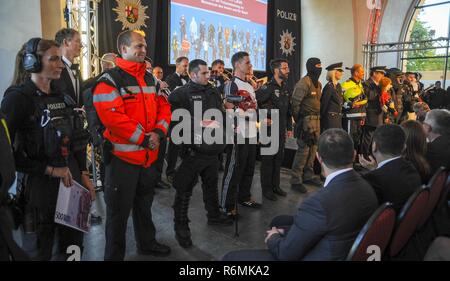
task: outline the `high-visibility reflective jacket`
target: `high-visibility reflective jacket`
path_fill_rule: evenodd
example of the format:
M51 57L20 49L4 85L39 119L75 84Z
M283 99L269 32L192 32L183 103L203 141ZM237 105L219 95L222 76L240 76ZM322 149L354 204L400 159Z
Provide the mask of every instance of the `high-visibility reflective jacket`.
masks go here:
M365 94L362 82L357 82L351 78L341 84L343 92L344 106L348 105L347 106L344 111L347 117L355 115L362 114L360 117L365 117L366 107L368 100Z
M159 87L151 74L147 74L145 63L137 63L118 58L116 60L116 68L106 72L100 77L96 86L93 92L93 102L98 115L105 128L104 137L112 143L113 147L112 153L119 158L129 163L145 167L149 167L157 158L158 154L158 149L151 150L149 147L149 138L148 133L155 132L162 138L166 136L171 118L171 109L166 97L159 91ZM115 81L117 76L116 72L120 73L121 81ZM110 71L113 71L115 75L110 75Z

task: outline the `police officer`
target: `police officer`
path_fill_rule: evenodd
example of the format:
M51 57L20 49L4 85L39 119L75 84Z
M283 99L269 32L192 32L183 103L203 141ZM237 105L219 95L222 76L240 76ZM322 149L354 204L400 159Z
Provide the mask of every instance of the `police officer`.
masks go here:
M363 66L359 64L355 64L352 68L348 68L351 72L351 78L344 82L342 85L344 101L344 111L343 128L351 135L354 142L355 148L359 153L360 147L362 132L362 126L364 125L366 117L366 112L367 98L365 94L362 82L364 78L364 70Z
M224 143L222 138L219 143L207 144L202 138L204 130L212 129L217 127L217 130L223 130L223 116L224 110L222 100L218 91L208 82L209 78L209 72L206 61L197 59L190 62L189 67L189 72L191 80L188 84L176 90L169 97L173 113L177 109L187 109L189 112L193 121L191 125L191 135L193 138L187 143L181 144L183 160L174 177L173 185L176 190L175 200L173 206L176 239L182 247L186 248L192 245L191 235L188 223L189 223L188 214L189 202L194 187L198 181L198 176L201 176L202 182L203 196L208 219L208 224L223 225L227 225L232 224L232 220L220 212L218 200L218 172L219 164L217 156L224 148ZM220 120L207 120L203 119L203 113L210 109L217 109L220 114ZM195 131L196 121L202 128L201 135L197 136ZM196 114L202 116L200 121L196 118ZM194 143L194 139L201 140L201 145L198 141ZM201 104L201 107L196 107L195 103Z
M188 68L189 60L187 57L180 57L176 59L176 71L173 73L167 76L165 81L168 85L170 91L174 91L175 89L184 85L189 82ZM169 138L167 156L167 164L166 173L167 179L171 184L173 181L173 176L175 172L177 164L178 158L178 146L173 143L170 138ZM170 137L171 129L169 129L169 135Z
M392 82L391 95L394 101L395 107L398 113L395 119L395 123L400 124L407 116L407 112L413 108L404 109L406 104L409 107L410 98L408 97L414 93L410 93L409 86L404 83L404 73L400 69L396 68L392 68L388 70L388 75ZM412 85L411 88L412 91Z
M317 58L309 58L306 64L307 75L298 82L295 87L291 102L293 116L296 123L295 128L295 136L297 139L298 149L295 156L292 168L292 174L290 182L293 189L302 193L306 193L307 191L303 183L309 183L317 186L321 185L320 179L314 175L313 166L317 149L317 145L320 134L320 105L322 85L319 80L322 70L321 60Z
M365 93L368 99L368 102L366 110L366 121L363 127L363 131L361 141L361 151L363 155L368 156L371 154L371 147L372 137L374 132L377 127L383 124L383 114L380 101L381 91L379 84L381 79L385 76L386 72L386 66L377 66L370 69L370 78L363 83Z
M78 114L74 109L76 105L75 101L50 83L59 78L64 67L59 46L56 42L37 38L33 38L26 43L19 52L17 57L14 84L7 89L1 107L7 118L11 139L14 149L14 153L17 171L21 174L24 184L20 187L27 197L27 209L37 211L37 218L38 260L48 260L52 259L55 230L59 232L59 245L58 254L65 257L68 246L77 245L82 251L83 239L83 233L74 229L54 223L56 204L60 181L67 187L71 187L74 180L82 184L91 191L92 199L96 195L86 166L76 160L82 158L88 138Z
M22 249L20 249L13 239L12 230L12 223L10 213L8 206L8 192L14 181L15 177L15 168L14 159L11 147L9 131L7 127L7 123L2 113L0 111L0 155L2 155L2 161L0 161L0 261L21 260L28 260L27 256Z
M272 125L271 114L271 110L279 110L279 145L278 152L273 155L261 155L261 165L260 169L261 179L261 184L263 192L263 196L268 199L274 201L278 200L275 194L282 196L286 196L286 192L280 188L280 171L284 153L284 147L286 136L292 137L292 117L290 107L290 94L286 84L289 74L289 68L288 61L284 59L275 59L270 62L271 70L273 74L273 79L256 92L259 109L268 109L268 116L267 120L262 120L262 126L268 126L269 131Z
M326 69L328 71L327 76L328 83L327 83L322 91L321 104L320 102L321 110L321 130L322 132L328 129L333 128L342 128L342 104L343 106L342 88L339 82L342 77L344 71L343 68L343 62L340 63L336 63L328 66Z

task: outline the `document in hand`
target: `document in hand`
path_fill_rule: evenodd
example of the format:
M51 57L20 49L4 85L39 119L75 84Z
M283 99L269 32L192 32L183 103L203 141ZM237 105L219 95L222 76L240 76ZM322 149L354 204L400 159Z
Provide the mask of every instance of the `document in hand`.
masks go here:
M58 196L55 214L55 222L78 230L87 233L89 232L90 222L91 197L89 191L78 183L74 181L72 187L65 187L61 180Z

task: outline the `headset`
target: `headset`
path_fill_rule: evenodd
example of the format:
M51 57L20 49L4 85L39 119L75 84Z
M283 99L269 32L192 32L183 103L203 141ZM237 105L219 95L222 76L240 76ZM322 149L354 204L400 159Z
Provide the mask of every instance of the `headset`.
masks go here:
M37 51L38 44L40 43L41 39L42 38L31 38L26 44L25 49L25 53L23 59L23 63L22 63L25 70L30 73L39 73L42 69L42 64L40 56L36 53Z

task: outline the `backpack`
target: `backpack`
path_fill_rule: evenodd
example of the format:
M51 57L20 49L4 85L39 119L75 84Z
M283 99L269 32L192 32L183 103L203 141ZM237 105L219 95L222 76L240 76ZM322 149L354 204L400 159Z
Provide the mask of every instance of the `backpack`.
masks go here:
M84 106L86 114L88 125L88 131L89 131L91 140L94 146L100 146L104 142L103 135L105 128L100 119L97 113L93 103L93 92L96 86L101 82L105 82L110 85L113 86L119 90L123 89L126 91L125 84L126 86L125 79L126 72L118 67L114 68L106 71L99 75L98 77L94 78L97 81L92 86L85 89L83 93ZM158 92L159 86L155 78L150 73L146 72L146 74L144 78L147 85L154 82ZM153 81L149 80L153 78Z

